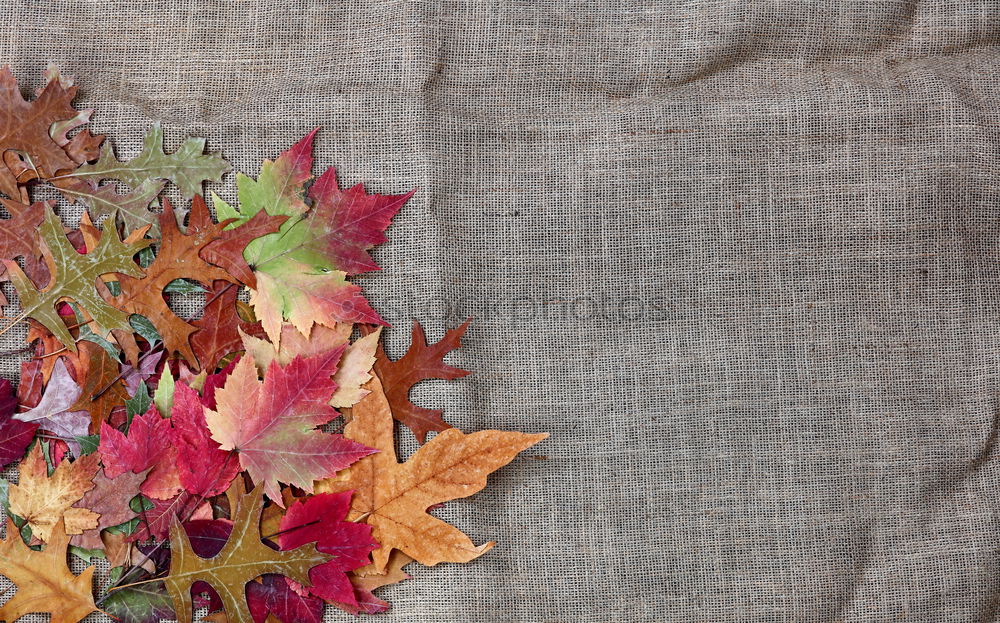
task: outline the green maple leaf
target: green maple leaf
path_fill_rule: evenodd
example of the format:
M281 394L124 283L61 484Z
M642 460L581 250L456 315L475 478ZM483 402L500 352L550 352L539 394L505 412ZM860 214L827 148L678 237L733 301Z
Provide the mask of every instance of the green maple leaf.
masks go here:
M229 493L230 500L237 498L231 535L219 553L211 558L202 558L193 551L189 538L178 520L174 518L170 530L171 558L169 575L165 579L166 589L173 601L178 623L191 623L192 611L191 585L197 581L205 581L215 589L221 599L230 623L253 623L246 599L246 584L265 573L281 574L307 586L311 585L309 570L313 567L327 562L331 557L317 551L315 542L288 551L275 551L262 542L260 528L263 497L262 487L258 486L248 494L241 494L242 482L238 478Z
M47 209L44 220L39 230L45 259L49 266L51 275L49 284L39 291L15 262L4 259L11 280L18 292L24 315L35 319L44 326L71 351L76 352L74 339L56 310L56 304L65 300L73 301L89 314L96 324L106 331L117 329L132 331L127 314L104 301L96 287L97 280L103 275L118 273L139 278L144 274L132 258L136 253L151 244L152 240L141 240L131 244L123 243L114 228L106 228L95 248L87 254L79 254L66 237L60 220L51 209Z
M204 154L205 138L189 138L172 154L166 154L163 149L163 132L159 123L155 123L147 133L141 154L128 162L119 162L108 143L103 147L98 162L85 165L65 177L77 177L97 182L104 179L115 179L125 183L134 189L138 189L148 180L166 179L172 181L188 199L201 191L203 181L221 181L221 175L230 169L228 163L217 154Z
M257 316L273 343L279 344L282 322L287 319L304 335L308 335L314 323L334 327L336 322L386 324L362 296L360 287L347 281L347 276L379 269L367 254L369 248L386 240L384 233L392 218L412 194L392 195L368 194L361 185L344 190L339 187L332 167L321 175L306 193L306 185L312 178L312 142L315 130L272 162L266 160L257 181L240 174L237 178L240 204L239 211L215 196L215 207L220 219L237 219L230 227L242 224L260 212L289 217L276 233L263 236L250 242L244 250L244 257L257 275L257 288L251 298Z

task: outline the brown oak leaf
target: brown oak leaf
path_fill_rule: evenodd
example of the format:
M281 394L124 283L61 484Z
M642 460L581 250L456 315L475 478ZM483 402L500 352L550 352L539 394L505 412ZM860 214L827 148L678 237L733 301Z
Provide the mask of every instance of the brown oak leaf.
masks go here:
M16 201L0 199L0 203L12 217L0 220L0 258L13 260L17 257L24 257L25 273L36 286L44 285L49 279L48 269L43 259L37 236L33 233L41 224L44 219L45 210L51 204L44 202L27 205ZM5 266L0 268L0 280L8 280ZM0 292L0 305L6 305L8 301L4 295Z
M409 401L409 394L412 387L421 381L428 379L452 380L469 375L469 371L449 366L444 363L444 356L461 346L461 339L470 324L471 318L457 328L448 330L440 341L432 345L427 344L425 332L419 322L414 323L410 348L400 360L394 362L387 357L382 346L378 347L375 371L381 380L394 417L411 429L419 442L423 444L429 431L442 431L451 427L442 417L442 411L420 407Z
M169 307L163 296L163 289L172 281L183 278L193 279L208 287L215 280L235 281L232 277L222 269L207 263L199 254L207 244L218 238L225 223L202 228L187 235L183 234L178 227L172 206L164 199L164 210L159 216L162 240L159 252L142 279L123 275L120 279L121 294L112 300L116 306L130 313L139 314L150 320L162 337L166 348L170 351L179 353L193 366L197 366L197 360L190 343L190 337L197 329L176 315ZM197 213L208 210L203 201L197 198L192 204L192 217L198 219L204 218Z
M4 166L0 166L0 191L14 199L25 199L18 184L18 176L30 167L33 177L50 178L60 172L74 169L79 166L53 138L49 132L54 124L75 118L79 112L70 105L77 89L73 86L65 86L65 81L51 80L31 103L25 100L9 67L5 66L0 69L0 155L4 156ZM8 157L8 152L24 156L15 158ZM10 164L15 164L16 171L11 169Z
M251 288L256 288L257 282L253 271L244 258L244 250L252 240L276 232L288 217L284 215L271 215L261 211L239 226L223 230L218 238L207 244L200 252L203 259L226 270L231 276L241 283ZM189 220L189 235L193 231L208 231L214 227L207 210L192 210ZM193 201L204 203L202 197L196 196Z
M216 280L206 295L207 301L202 316L190 323L198 330L191 337L191 345L202 369L212 372L217 368L220 360L227 355L245 349L240 331L253 335L264 336L259 323L247 323L242 321L237 312L237 298L239 290L237 286L222 280Z
M129 396L120 374L120 363L114 359L100 346L90 341L83 340L78 343L79 360L75 365L77 372L77 382L81 387L80 397L69 411L87 411L91 418L90 434L97 434L103 421L107 421L114 409L122 407Z

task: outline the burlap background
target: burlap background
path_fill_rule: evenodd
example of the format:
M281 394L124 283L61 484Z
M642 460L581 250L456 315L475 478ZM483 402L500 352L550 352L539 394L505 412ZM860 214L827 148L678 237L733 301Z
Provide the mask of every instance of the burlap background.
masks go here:
M98 108L93 127L114 137L121 155L134 155L149 122L162 119L173 146L185 135L201 135L247 173L318 125L318 162L337 166L343 181L388 193L420 188L390 231L392 242L376 253L384 271L361 280L371 299L397 325L390 351L399 356L411 316L424 321L434 339L469 315L477 318L455 363L477 372L466 380L423 387L418 400L443 407L458 427L551 431L550 441L497 474L487 491L441 512L480 542L496 538L499 547L473 564L419 569L414 580L382 592L395 606L384 621L559 622L988 622L1000 610L996 438L998 423L1000 176L1000 2L993 0L718 0L655 2L214 1L47 2L2 0L0 58L32 89L47 61L55 61L84 86L79 103ZM16 361L8 360L0 372L13 379Z

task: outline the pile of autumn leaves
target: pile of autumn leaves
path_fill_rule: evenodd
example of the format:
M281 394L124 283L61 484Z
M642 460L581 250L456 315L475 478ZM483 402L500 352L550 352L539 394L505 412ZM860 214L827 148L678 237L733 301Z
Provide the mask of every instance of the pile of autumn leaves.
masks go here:
M153 126L138 157L120 163L103 137L80 128L93 112L72 109L75 86L50 67L44 89L26 101L8 69L0 70L0 194L9 218L0 221L0 254L22 310L3 330L26 321L31 359L23 363L16 396L7 380L0 382L0 462L20 462L17 485L0 480L0 500L9 519L0 549L0 573L17 586L0 608L0 620L13 621L30 612L51 612L53 623L72 623L99 609L124 622L190 621L196 607L207 607L211 620L319 622L326 602L352 613L377 613L389 607L371 591L407 578L404 565L470 561L494 545L476 545L458 529L427 513L432 506L482 490L488 475L546 436L486 430L467 435L449 426L438 411L417 407L408 398L411 386L426 378L454 379L468 373L444 364L444 355L458 347L465 324L430 346L418 324L409 351L398 362L388 359L379 344L383 321L346 277L378 268L368 254L410 195L384 196L339 187L332 169L312 179L312 134L261 167L257 180L238 174L238 206L213 197L217 223L198 194L204 181L219 181L229 166L218 156L204 153L204 141L189 139L173 154L164 153L160 128ZM67 229L49 202L31 202L42 186L86 208L77 229ZM69 556L109 560L110 580L94 594L93 566L75 576L66 564ZM182 318L167 303L169 295L205 292L204 310L196 319ZM394 441L395 420L409 427L422 445L404 464L397 460ZM168 181L192 201L186 215L159 196Z

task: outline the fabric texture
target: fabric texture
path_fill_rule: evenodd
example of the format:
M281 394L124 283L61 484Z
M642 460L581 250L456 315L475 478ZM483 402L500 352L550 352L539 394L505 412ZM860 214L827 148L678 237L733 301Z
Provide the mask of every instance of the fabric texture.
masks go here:
M46 61L54 61L83 87L77 104L98 109L91 127L113 137L120 156L134 156L151 121L163 121L171 148L187 135L201 136L247 174L318 125L317 163L337 166L341 181L392 194L418 187L375 256L384 271L358 280L390 323L390 355L403 353L411 317L423 322L434 339L469 316L476 317L463 349L449 360L476 373L463 380L419 387L415 401L443 409L458 428L550 431L553 437L493 476L487 490L439 511L479 542L495 539L500 545L472 564L417 568L413 580L379 592L394 605L383 621L432 622L992 622L1000 611L997 436L1000 431L1000 3L995 0L726 0L574 2L290 1L272 4L207 0L42 2L0 0L0 62L9 63L26 89L39 86ZM3 350L20 347L24 332L11 331L0 342ZM233 198L233 176L205 189ZM18 359L6 356L0 374L16 379ZM351 619L331 609L329 621Z

